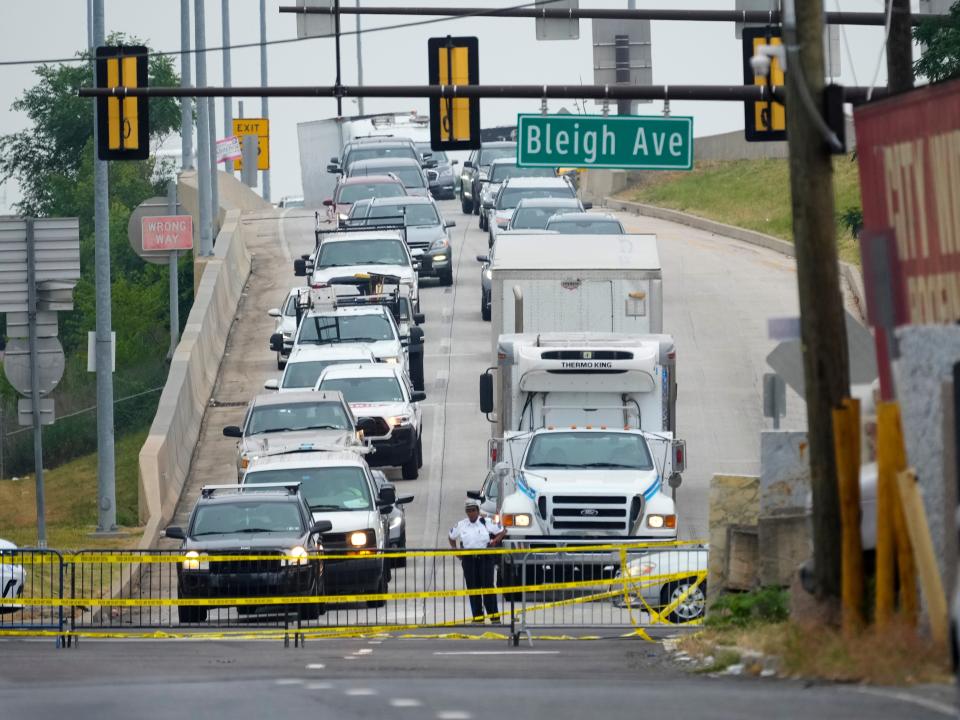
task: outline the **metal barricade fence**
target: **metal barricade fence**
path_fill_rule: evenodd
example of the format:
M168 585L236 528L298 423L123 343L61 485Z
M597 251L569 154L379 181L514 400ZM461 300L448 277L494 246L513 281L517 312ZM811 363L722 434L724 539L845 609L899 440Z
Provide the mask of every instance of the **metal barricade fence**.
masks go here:
M261 632L324 635L423 628L458 627L475 621L509 625L513 639L533 628L643 627L660 623L698 621L705 611L707 548L698 544L654 543L633 545L570 548L463 550L343 551L305 557L243 551L220 555L161 551L82 551L64 556L50 551L13 551L40 554L29 562L46 570L27 577L18 611L23 625L63 628L66 616L68 634L98 633L129 634L136 630L215 635ZM9 626L0 614L0 631ZM471 608L472 594L478 609Z
M58 646L61 639L57 634L64 628L65 608L57 603L63 596L63 581L64 565L62 555L57 551L46 549L19 548L15 549L0 549L0 634L19 635L46 631L56 635ZM49 604L33 605L22 601L31 598L41 598L49 600Z

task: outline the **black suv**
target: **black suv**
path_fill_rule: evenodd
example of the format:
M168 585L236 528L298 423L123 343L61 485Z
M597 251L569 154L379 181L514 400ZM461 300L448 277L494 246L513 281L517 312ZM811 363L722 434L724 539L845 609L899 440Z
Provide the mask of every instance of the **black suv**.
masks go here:
M468 160L464 163L460 178L460 195L462 211L466 213L480 214L480 180L485 179L493 160L501 158L516 158L516 142L499 141L494 142L483 143L479 150L473 150Z
M166 537L182 540L181 553L185 558L177 563L178 597L182 599L203 598L232 598L323 595L323 563L315 556L322 550L318 536L333 529L330 521L313 522L309 507L299 492L299 483L247 486L205 486L192 512L187 530L173 526L166 528ZM203 622L209 608L218 606L215 600L208 606L177 606L180 623ZM315 602L296 605L302 619L316 619L323 611L323 607ZM209 561L208 556L240 556L244 559ZM238 612L253 611L256 605L238 606Z

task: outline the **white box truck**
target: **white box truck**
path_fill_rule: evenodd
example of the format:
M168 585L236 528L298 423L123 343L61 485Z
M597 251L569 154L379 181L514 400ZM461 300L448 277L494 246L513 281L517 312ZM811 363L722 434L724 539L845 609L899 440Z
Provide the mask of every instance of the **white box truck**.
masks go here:
M491 264L492 335L493 349L501 335L522 332L603 332L637 334L654 334L663 332L662 309L662 273L655 234L590 235L508 232L498 236Z

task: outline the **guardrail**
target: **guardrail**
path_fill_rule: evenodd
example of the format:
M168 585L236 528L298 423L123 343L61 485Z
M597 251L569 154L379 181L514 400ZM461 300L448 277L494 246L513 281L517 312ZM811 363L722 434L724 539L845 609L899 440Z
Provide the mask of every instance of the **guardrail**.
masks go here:
M486 624L501 626L514 644L534 629L625 628L645 637L644 629L658 625L699 623L705 614L707 547L698 543L658 543L477 550L348 551L290 555L251 551L222 554L154 550L113 552L87 551L60 554L49 551L16 551L29 578L19 599L21 623L16 628L0 623L0 634L48 634L71 641L84 636L223 638L229 636L277 637L297 644L307 637L325 637Z
M64 579L64 566L62 554L51 549L0 549L0 636L27 636L39 633L49 634L55 638L59 648L63 639L60 634L65 624L65 605L59 602L63 597ZM39 604L24 602L23 598L40 598L52 601Z

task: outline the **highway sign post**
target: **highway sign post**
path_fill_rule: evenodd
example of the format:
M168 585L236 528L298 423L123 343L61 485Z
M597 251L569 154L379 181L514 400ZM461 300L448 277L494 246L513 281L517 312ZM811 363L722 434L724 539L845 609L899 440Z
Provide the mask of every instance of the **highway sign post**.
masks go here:
M431 147L435 150L456 150L475 149L480 147L480 101L473 98L447 98L431 97L429 107ZM479 84L479 66L478 39L474 37L455 37L447 36L428 39L428 82L433 86L461 87Z
M556 115L522 114L518 116L518 165L529 167L572 167L650 170L691 170L693 163L693 117Z

